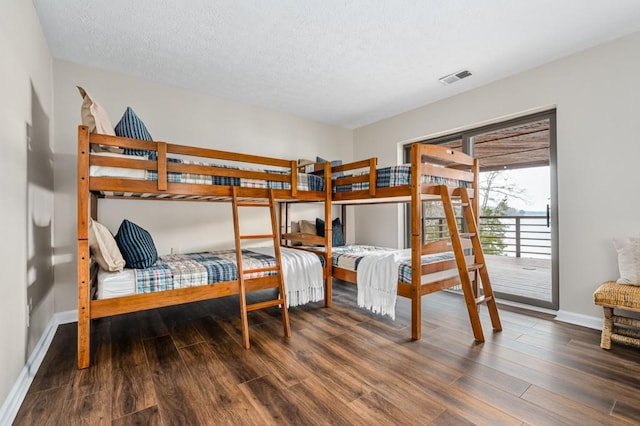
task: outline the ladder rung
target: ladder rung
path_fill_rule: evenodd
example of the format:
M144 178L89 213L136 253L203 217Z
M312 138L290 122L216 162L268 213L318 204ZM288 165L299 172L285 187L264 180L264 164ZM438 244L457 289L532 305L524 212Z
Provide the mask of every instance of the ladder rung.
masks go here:
M470 272L471 271L475 271L480 269L485 265L483 264L477 263L479 264L472 264L467 266L467 270Z
M461 233L459 234L461 238L472 238L476 236L476 233Z
M236 204L239 207L270 207L270 204L266 203L261 203L253 202L255 203L247 202L240 202Z
M265 234L261 235L249 235L239 236L240 239L268 239L273 238L276 236L273 234Z
M242 271L243 275L246 274L259 273L264 272L277 271L281 270L279 266L275 266L273 267L257 268L244 270Z
M493 298L490 296L484 296L485 295L475 298L475 303L478 304L485 303L491 301Z
M274 300L270 300L253 304L247 305L247 311L251 311L263 309L269 307L285 304L283 299L276 299Z

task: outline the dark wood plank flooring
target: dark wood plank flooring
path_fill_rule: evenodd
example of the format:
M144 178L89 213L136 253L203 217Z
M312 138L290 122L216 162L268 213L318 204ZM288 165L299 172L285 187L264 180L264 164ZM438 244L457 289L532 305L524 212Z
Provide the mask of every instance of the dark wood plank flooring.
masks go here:
M252 349L243 350L237 298L233 297L113 317L92 322L92 366L86 370L75 370L76 323L60 326L16 418L16 425L103 424L187 425L206 424L432 424L436 425L495 424L535 425L640 424L640 350L615 345L611 352L599 349L599 332L553 321L551 317L506 307L501 309L504 332L492 333L485 306L481 312L487 341L483 344L474 343L462 297L442 292L423 298L423 340L410 341L408 300L399 298L396 321L378 317L355 307L356 287L338 281L334 286L334 307L326 310L319 303L290 309L293 338L285 340L277 307L250 314Z

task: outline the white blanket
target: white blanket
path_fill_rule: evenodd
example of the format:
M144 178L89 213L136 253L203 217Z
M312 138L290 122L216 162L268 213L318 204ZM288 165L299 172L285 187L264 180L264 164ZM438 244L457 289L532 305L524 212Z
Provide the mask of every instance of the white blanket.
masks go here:
M390 252L368 254L359 262L357 273L357 300L358 306L383 315L387 315L395 320L395 307L397 296L397 289L399 265L405 260L410 259L411 255L411 249Z
M319 258L316 254L289 248L281 247L281 255L287 302L287 307L292 307L312 302L320 301L324 299L324 287L322 266ZM248 250L267 255L274 256L274 251L273 247L253 247Z

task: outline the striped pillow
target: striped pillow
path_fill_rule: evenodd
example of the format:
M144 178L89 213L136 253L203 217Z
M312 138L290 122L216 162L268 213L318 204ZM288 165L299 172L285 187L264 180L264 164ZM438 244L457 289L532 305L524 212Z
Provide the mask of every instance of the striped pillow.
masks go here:
M117 233L115 239L122 255L126 263L126 268L146 268L152 266L158 259L157 251L152 238L148 231L133 223L125 219L121 224Z
M153 140L145 125L139 117L135 113L131 107L128 107L120 120L117 124L114 129L116 136L151 141ZM129 155L147 156L151 157L153 152L155 155L155 151L142 150L138 149L124 148L124 154Z
M342 226L340 218L335 218L332 222L332 246L334 247L345 246L345 241ZM325 223L323 219L317 218L315 223L317 236L325 237Z
M335 160L331 161L331 167L340 166L343 164L342 160ZM344 172L334 172L336 173L332 173L332 177L335 178L343 177L344 176ZM319 163L325 163L329 161L325 159L317 156L316 158L316 162Z

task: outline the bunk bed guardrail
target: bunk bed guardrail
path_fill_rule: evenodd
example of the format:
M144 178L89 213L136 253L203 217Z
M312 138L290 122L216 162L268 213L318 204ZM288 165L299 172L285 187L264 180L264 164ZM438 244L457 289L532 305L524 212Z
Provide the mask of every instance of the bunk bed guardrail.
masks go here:
M268 198L268 189L275 189L276 199L304 199L311 200L323 198L324 191L299 191L298 186L300 178L296 161L203 148L173 144L164 142L148 141L91 133L86 126L79 126L79 156L80 170L87 170L87 179L89 166L95 166L146 171L157 175L157 179L153 180L112 177L92 177L89 191L120 192L125 188L136 193L159 194L165 193L178 195L231 197L231 185L203 185L195 183L171 182L170 174L200 175L222 180L243 179L270 182L269 188L255 187L240 187L239 197ZM148 158L131 156L116 157L112 156L91 155L91 145L96 145L145 151L152 153ZM179 162L171 161L171 157L195 159L189 162ZM325 179L323 166L318 174Z

